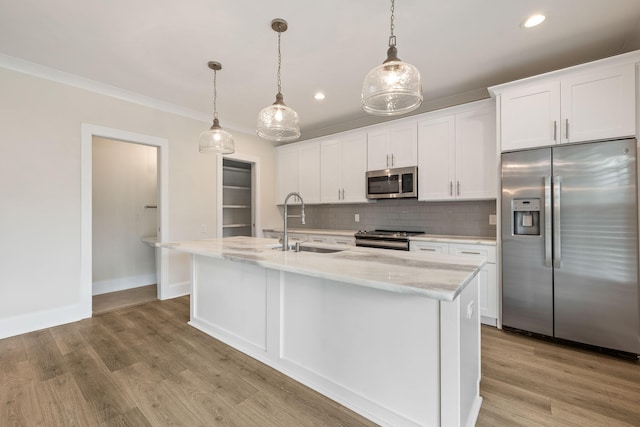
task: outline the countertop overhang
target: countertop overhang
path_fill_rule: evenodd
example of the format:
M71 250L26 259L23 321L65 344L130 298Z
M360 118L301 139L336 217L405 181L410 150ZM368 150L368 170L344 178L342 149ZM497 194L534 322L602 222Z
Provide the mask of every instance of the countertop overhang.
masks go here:
M310 244L303 244L303 246L316 246L340 249L339 253L321 253L286 251L274 248L278 246L277 240L251 237L229 237L224 238L162 243L159 246L197 255L253 264L266 268L342 282L399 293L406 293L446 301L453 301L484 265L486 260L473 257L431 254L359 247Z

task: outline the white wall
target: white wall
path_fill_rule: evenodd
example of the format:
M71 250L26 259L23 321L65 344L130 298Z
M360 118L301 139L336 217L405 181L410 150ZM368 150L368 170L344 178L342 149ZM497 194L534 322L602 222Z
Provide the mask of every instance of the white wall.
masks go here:
M92 269L93 295L133 288L157 283L155 255L155 249L140 239L145 236L157 236L157 209L144 206L158 206L157 181L157 147L131 143L94 137L92 147Z
M75 320L87 315L81 306L80 216L81 210L81 124L86 123L164 138L169 141L169 240L193 239L214 236L217 210L215 199L216 158L198 153L197 135L210 124L5 68L0 69L0 203L0 338ZM250 154L260 158L262 175L258 181L262 191L262 217L264 227L273 227L281 222L275 203L275 152L272 145L251 135L234 132L237 152ZM172 253L169 257L169 285L189 283L188 255ZM201 224L205 224L210 233L200 234Z

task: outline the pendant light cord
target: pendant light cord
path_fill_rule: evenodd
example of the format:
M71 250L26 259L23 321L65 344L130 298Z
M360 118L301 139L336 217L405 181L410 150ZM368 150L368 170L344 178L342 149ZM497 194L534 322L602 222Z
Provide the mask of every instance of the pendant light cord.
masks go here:
M390 27L389 47L394 47L396 44L396 38L394 34L394 27L395 29L394 22L395 17L394 14L395 8L395 4L394 0L391 0L391 5L390 12L391 10Z
M218 119L217 106L217 72L214 68L214 96L213 100L214 114L214 119Z
M282 93L281 92L281 35L282 31L278 31L278 65L277 78L278 94Z

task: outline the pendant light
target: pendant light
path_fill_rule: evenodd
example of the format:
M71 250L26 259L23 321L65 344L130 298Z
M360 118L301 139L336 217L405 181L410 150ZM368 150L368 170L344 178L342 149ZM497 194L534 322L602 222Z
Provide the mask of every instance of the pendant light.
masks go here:
M387 53L387 59L380 65L370 71L363 82L361 100L363 111L374 115L385 116L400 115L411 111L419 107L423 101L420 73L413 65L403 62L397 57L396 38L394 34L394 0L391 0L391 12L389 46Z
M221 70L222 67L220 63L215 61L208 61L208 67L214 71L214 113L213 124L210 129L202 132L199 137L199 151L202 153L211 153L230 154L235 152L235 146L233 136L228 132L220 127L217 112L217 71Z
M257 135L262 138L273 141L291 141L300 137L299 115L292 109L285 105L281 91L281 34L287 30L288 26L286 21L280 18L272 19L271 28L278 33L278 60L277 83L278 91L276 95L276 101L271 105L261 110L258 117L257 126Z

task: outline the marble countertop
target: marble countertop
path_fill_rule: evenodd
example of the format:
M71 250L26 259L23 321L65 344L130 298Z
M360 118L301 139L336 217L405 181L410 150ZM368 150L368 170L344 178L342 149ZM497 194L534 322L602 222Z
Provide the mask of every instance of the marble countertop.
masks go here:
M448 235L424 234L410 237L409 240L414 241L448 242L452 242L468 244L487 245L496 246L496 237L472 236ZM313 229L289 228L289 233L315 234L322 235L333 235L353 237L357 230ZM263 231L277 232L282 233L282 228L265 228Z
M276 239L245 237L229 237L221 239L210 239L164 243L159 243L160 246L188 253L253 264L266 268L295 273L384 290L392 292L413 294L445 301L453 301L484 265L486 260L472 257L420 253L416 252L372 249L360 247L311 244L302 244L308 246L341 249L334 253L321 253L284 251L274 248L279 246Z

